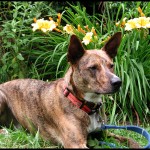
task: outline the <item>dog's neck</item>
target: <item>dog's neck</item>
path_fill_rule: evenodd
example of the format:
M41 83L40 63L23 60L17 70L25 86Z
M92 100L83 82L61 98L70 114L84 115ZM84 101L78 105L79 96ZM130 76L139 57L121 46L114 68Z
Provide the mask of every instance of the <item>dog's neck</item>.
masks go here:
M68 98L68 100L69 100L75 105L79 108L86 112L86 113L90 115L95 113L98 112L100 107L101 107L102 103L100 101L99 103L89 102L85 100L81 100L77 98L71 93L67 87L65 88L64 89L64 96Z
M65 79L65 85L73 95L77 98L81 100L83 100L84 96L82 92L77 89L73 79L73 69L74 68L70 67L67 72L64 79Z
M101 98L100 94L92 93L87 93L89 92L84 93L80 91L76 88L75 84L72 78L72 68L69 68L68 72L66 73L65 80L65 84L63 88L65 92L64 91L64 95L74 103L78 103L78 102L80 103L81 101L82 105L83 106L87 107L91 110L88 112L87 110L88 115L89 114L93 114L93 113L97 112L100 107L102 104ZM84 107L77 106L79 107L79 108L84 110ZM88 113L91 111L92 112L94 112L92 113ZM77 101L75 102L72 101ZM68 95L69 93L69 97Z

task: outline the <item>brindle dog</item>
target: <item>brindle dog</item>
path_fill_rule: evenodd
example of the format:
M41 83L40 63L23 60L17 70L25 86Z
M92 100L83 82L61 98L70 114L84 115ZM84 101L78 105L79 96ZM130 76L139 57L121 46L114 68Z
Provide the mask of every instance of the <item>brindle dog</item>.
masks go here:
M85 50L82 45L79 39L74 35L71 36L70 42L67 55L68 61L70 63L70 67L64 77L52 82L45 82L40 80L30 79L18 79L6 82L0 85L0 125L9 125L13 118L13 122L16 126L19 122L25 129L27 129L31 132L39 130L40 135L46 140L50 140L54 143L59 143L65 148L87 148L87 137L90 132L100 127L102 123L99 119L99 112L102 101L101 100L101 94L110 94L118 91L121 85L121 80L113 72L114 65L113 62L113 58L116 56L118 47L119 47L121 40L121 32L117 32L110 38L108 42L104 45L102 49Z

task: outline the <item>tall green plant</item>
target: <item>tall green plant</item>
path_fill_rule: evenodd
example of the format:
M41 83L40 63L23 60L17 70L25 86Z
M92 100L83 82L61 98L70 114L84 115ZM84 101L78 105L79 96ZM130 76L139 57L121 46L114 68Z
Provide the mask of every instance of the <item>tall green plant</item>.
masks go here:
M132 123L135 119L139 122L138 118L139 120L148 122L149 110L148 105L150 96L148 91L150 90L150 86L146 71L149 72L149 69L147 69L147 65L150 65L149 62L148 57L150 56L149 48L150 48L147 44L147 47L143 46L144 44L148 42L148 38L143 39L143 38L138 35L140 35L140 31L136 32L134 32L128 33L124 36L121 47L120 47L119 55L116 60L116 71L120 77L121 77L123 82L122 87L120 93L117 97L119 101L118 102L120 107L125 109L123 109L124 116L128 117ZM148 58L143 60L142 58L143 56ZM124 54L120 54L121 52Z
M123 36L122 42L120 46L118 55L115 61L116 61L116 67L115 69L117 74L121 77L123 82L120 94L116 95L114 99L114 103L116 103L117 101L119 107L115 107L113 110L118 116L120 112L121 112L123 116L123 121L129 120L132 122L136 120L137 120L138 125L139 124L141 120L143 124L143 122L149 122L150 113L149 112L150 107L149 106L150 95L149 92L150 88L149 79L150 79L148 73L149 75L150 68L148 67L150 64L149 38L149 30L143 28L147 28L148 22L144 22L149 19L147 19L142 11L139 7L140 3L137 2L138 10L143 17L143 18L136 15L136 17L132 17L132 19L138 17L137 20L139 19L139 23L141 24L141 28L138 23L138 29L130 29L130 31L125 31L124 32L124 28L120 28L122 31L124 35ZM122 22L120 22L120 26L122 26L126 25L126 30L127 30L129 25L128 25L122 17ZM129 15L125 13L124 12L123 17L126 17L126 19L131 19L127 16ZM130 22L133 27L136 26L135 22L131 20ZM111 122L113 122L115 117L111 115ZM119 109L120 111L117 110Z

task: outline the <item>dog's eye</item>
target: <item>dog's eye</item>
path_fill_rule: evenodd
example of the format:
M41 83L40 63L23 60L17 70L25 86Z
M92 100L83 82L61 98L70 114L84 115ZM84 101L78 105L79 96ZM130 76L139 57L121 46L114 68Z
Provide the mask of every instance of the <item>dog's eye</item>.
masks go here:
M114 64L110 64L110 68L113 68L114 66Z
M88 68L91 70L94 71L97 69L97 66L95 65Z

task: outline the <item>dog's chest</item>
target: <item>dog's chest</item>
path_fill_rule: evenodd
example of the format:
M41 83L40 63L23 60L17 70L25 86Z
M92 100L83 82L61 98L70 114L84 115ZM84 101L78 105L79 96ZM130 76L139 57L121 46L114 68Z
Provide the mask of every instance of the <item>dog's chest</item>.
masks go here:
M90 119L90 123L88 127L88 132L91 132L98 128L102 127L101 126L100 113L98 112L93 113L95 114L89 115ZM85 93L84 99L90 102L98 103L101 102L102 104L101 96L94 93Z
M90 123L87 130L88 130L88 134L89 133L97 129L98 128L100 128L102 123L101 124L100 116L99 112L97 112L89 116L90 118Z

